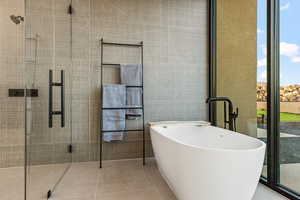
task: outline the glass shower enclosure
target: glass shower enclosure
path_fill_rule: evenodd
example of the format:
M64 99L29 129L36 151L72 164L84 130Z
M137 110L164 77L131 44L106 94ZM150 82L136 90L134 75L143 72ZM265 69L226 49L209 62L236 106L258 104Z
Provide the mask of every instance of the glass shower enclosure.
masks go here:
M71 5L71 2L61 1L43 1L25 0L25 24L24 37L25 43L24 64L25 86L26 90L25 101L25 163L26 178L25 183L25 195L27 200L36 199L47 199L59 192L59 186L62 181L64 176L70 167L72 162L72 114L71 116L72 95L72 19L67 5Z

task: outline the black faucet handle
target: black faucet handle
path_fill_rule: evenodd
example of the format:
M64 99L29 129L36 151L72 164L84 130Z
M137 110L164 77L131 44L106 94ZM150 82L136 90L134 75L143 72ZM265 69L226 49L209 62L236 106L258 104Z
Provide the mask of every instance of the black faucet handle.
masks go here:
M236 108L236 112L234 112L232 113L233 121L234 131L237 132L236 121L237 118L239 114L239 110L240 109Z
M239 114L239 108L236 108L236 112L234 112L233 111L232 116L235 120L238 116Z

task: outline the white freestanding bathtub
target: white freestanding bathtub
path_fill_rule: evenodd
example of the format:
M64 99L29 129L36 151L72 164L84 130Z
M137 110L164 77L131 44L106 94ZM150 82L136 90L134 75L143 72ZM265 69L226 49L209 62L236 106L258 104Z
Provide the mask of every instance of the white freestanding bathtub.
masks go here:
M151 124L150 129L152 142L155 156L160 172L179 200L251 200L255 192L263 166L266 144L260 140L227 130L207 125L179 124L160 123L158 124Z

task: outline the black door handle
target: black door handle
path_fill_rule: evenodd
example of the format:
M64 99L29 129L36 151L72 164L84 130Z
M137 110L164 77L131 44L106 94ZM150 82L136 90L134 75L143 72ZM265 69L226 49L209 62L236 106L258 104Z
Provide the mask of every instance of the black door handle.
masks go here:
M65 104L64 106L65 102L65 98L64 95L65 97L64 80L64 72L65 71L61 70L61 127L64 127L65 125Z
M49 102L48 108L49 106L48 113L48 124L49 128L52 128L53 124L53 71L51 70L49 70L49 100L48 104Z
M65 93L64 86L64 72L65 71L61 70L61 82L53 82L53 71L51 70L49 70L49 108L48 117L49 119L48 124L49 128L52 128L53 126L53 115L61 115L61 127L64 127L65 125L65 101L64 97ZM53 87L56 86L57 86L61 88L61 110L59 111L53 111Z

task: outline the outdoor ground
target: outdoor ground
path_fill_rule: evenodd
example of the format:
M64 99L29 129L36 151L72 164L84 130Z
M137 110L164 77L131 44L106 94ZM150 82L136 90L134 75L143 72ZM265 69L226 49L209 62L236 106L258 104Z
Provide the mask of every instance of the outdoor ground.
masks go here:
M300 124L300 115L296 114L288 113L280 113L280 121L283 122L299 122ZM264 115L266 119L267 114L267 111L262 110L258 110L257 113L257 117L262 117L260 116Z
M289 113L280 113L280 163L283 164L300 163L300 115ZM258 138L262 139L263 141L267 142L266 132L267 126L266 121L266 111L261 110L257 110L257 115L258 119L263 115L265 115L265 119L263 124L261 120L260 120L257 126L258 126Z

